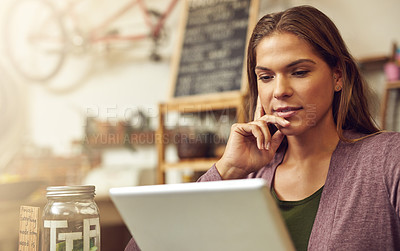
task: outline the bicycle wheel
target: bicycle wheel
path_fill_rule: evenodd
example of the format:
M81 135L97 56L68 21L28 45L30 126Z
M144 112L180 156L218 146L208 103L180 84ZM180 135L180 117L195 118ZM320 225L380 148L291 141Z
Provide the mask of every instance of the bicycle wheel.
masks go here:
M5 49L11 63L17 72L27 79L42 82L49 80L57 74L63 64L66 51L66 34L61 20L54 6L49 2L45 0L18 0L11 6L6 16L4 31L5 31Z

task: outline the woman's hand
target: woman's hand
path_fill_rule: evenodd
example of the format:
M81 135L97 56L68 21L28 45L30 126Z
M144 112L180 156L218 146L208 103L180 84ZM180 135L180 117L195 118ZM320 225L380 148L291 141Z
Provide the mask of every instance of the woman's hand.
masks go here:
M270 162L273 158L284 137L281 131L277 130L272 137L268 125L272 124L279 128L289 126L290 122L278 116L268 115L266 116L258 98L254 121L247 123L237 123L232 126L228 142L224 153L221 159L216 163L216 167L223 179L228 179L243 178L252 172L257 171Z

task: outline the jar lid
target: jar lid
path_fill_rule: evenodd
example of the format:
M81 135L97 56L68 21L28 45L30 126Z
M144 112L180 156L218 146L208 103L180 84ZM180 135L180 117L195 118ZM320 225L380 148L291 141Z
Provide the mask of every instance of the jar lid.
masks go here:
M53 186L47 187L47 197L73 196L90 195L94 196L95 194L95 186L93 185L77 185L73 186Z

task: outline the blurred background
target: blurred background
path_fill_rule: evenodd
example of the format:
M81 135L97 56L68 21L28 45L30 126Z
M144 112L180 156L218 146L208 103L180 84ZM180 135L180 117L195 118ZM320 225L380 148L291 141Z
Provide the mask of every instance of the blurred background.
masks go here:
M103 250L123 250L130 236L108 196L109 187L157 184L158 157L155 134L159 124L159 104L169 101L173 70L170 64L179 46L178 39L182 14L183 0L178 0L174 6L174 0L142 0L147 12L128 0L2 0L0 11L0 186L0 251L16 250L18 241L18 212L21 205L43 206L45 202L45 186L54 185L95 184L97 192L96 200L100 208ZM389 130L400 131L398 76L387 68L396 68L396 44L400 42L400 2L396 0L377 1L373 0L260 0L259 17L269 12L278 11L297 5L307 4L319 8L335 22L353 55L357 60L373 92L372 106L377 122ZM172 169L166 173L165 183L194 181L199 174L188 167L180 170ZM223 120L217 120L225 126L207 123L207 127L225 137L233 118L228 116ZM150 35L149 20L157 21L165 13L165 22L155 37ZM173 131L183 118L178 113L166 116L165 125ZM178 161L180 157L177 145L166 147L166 159L171 162ZM384 123L381 109L383 100L388 102ZM190 121L195 124L200 124L197 119L192 117ZM115 14L116 20L109 19Z

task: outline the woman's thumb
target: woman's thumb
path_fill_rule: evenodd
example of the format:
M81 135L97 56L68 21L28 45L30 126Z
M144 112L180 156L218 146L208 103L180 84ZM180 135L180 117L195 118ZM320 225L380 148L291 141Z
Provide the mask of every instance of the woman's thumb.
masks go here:
M276 152L280 145L285 135L280 131L278 129L274 134L271 139L271 142L270 151Z

